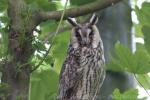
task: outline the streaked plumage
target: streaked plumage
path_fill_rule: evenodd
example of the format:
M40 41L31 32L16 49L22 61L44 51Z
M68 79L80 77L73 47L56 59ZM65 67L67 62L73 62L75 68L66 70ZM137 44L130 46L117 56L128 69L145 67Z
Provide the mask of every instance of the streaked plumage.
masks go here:
M71 39L68 51L68 55L62 67L61 74L60 72L59 94L58 99L61 100L95 100L97 96L98 91L99 92L105 77L104 62L105 64L104 55L103 44L98 31L95 25L98 20L98 19L94 14L93 16L90 21L91 22L81 25L76 23L76 22L69 18L68 20L73 26L71 35Z

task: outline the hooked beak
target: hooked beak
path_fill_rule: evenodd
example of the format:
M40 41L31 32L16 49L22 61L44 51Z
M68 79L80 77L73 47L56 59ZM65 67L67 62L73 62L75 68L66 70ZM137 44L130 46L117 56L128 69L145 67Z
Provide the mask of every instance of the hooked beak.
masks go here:
M82 44L85 45L89 44L88 43L88 42L87 38L83 38L82 40Z

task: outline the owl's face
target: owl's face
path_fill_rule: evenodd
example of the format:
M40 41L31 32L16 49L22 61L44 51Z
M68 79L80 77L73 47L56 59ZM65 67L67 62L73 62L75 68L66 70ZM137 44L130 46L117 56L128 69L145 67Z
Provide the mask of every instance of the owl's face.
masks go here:
M86 23L81 25L82 24L75 23L77 22L73 20L69 18L68 19L69 23L71 23L73 27L72 29L71 40L71 46L72 44L73 48L84 47L89 47L96 48L101 39L100 40L100 36L97 28L95 24L97 23L98 19L98 17L94 15L91 19L90 22Z

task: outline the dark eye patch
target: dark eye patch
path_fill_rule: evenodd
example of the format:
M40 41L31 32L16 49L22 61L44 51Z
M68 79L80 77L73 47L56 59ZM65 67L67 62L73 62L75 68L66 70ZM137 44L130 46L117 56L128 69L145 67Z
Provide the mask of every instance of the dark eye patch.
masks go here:
M79 32L80 28L78 27L76 27L75 30L75 36L77 37L81 37Z
M92 36L94 33L92 29L91 32L90 31L89 36Z
M88 25L88 29L90 29L91 30L89 34L89 36L92 36L94 33L91 25Z
M77 37L81 37L79 32L80 31L76 30L75 35Z
M77 38L81 37L79 32L77 30L75 34L77 36L75 37L79 37Z
M79 44L81 44L81 40L82 42L81 36L79 32L80 28L76 27L78 28L75 28L75 35L78 40Z
M92 41L94 36L94 32L91 27L91 30L89 34L90 43L92 43Z

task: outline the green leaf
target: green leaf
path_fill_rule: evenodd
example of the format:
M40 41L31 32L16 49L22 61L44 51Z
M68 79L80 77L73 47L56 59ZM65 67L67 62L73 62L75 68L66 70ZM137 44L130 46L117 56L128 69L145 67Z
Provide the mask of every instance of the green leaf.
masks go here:
M150 55L150 26L143 26L142 29L143 34L144 32L144 36L145 46Z
M0 93L0 97L3 98L9 95L7 91L9 89L9 85L5 83L0 83L0 91L1 89ZM1 74L2 74L2 73L1 72Z
M58 85L58 74L52 69L48 69L46 70L39 70L33 73L32 72L31 79L31 83L30 96L30 100L55 100L57 95Z
M113 99L116 100L138 100L137 95L138 97L138 90L136 89L131 89L123 93L120 93L119 89L115 89L113 93Z
M35 49L39 52L44 51L46 51L46 47L45 46L42 42L38 41L35 41L35 43L33 45Z
M49 20L45 22L43 22L40 24L41 30L45 32L44 30L46 30L46 32L55 31L58 25L56 21Z
M33 11L36 10L41 9L46 11L50 11L58 9L57 8L56 2L54 2L50 0L26 0L27 5L28 3L29 8L33 10Z
M107 69L115 71L115 72L126 71L126 70L121 64L120 62L119 64L119 61L113 58L112 57L110 62L106 64Z
M2 57L6 56L6 55L8 51L8 33L6 29L4 28L0 28L0 32L2 36L2 38L0 40L1 43L0 48L1 48L0 51L0 57Z
M1 12L7 9L8 5L8 0L0 0L0 12Z
M57 21L53 21L49 20L40 24L41 32L40 37L39 35L39 39L43 39L42 40L46 38L44 37L50 36L47 34L51 33L54 34L54 32L55 32L58 25L56 22Z
M87 4L93 2L97 0L70 0L70 4L73 5L79 5L77 6Z
M135 28L137 32L136 33L141 36L142 36L141 33L141 28L143 31L143 27L147 26L150 27L149 19L150 17L150 12L149 14L150 8L150 3L149 2L145 2L142 4L142 8L140 10L137 5L135 8L135 11L137 15L139 22L139 24L135 25Z
M149 20L150 16L150 12L149 14L150 8L150 3L149 2L145 2L142 4L142 8L140 10L136 5L135 9L138 19L140 22L141 23L139 24L146 25L150 26Z
M37 4L37 2L32 2L30 4L27 5L29 9L30 12L34 12L34 11L37 11L39 9L39 5ZM32 0L31 0L32 1ZM34 0L33 1L34 1Z
M139 82L144 86L144 88L146 88L146 89L150 89L150 78L148 74L137 74L137 78ZM143 87L142 88L143 88Z
M52 47L52 52L51 52L53 57L55 58L55 64L54 65L58 72L59 72L65 57L66 57L66 56L68 45L70 38L70 34L67 32L63 32L65 33L61 33L57 35L54 41L54 43Z
M61 9L65 8L64 7L61 2L61 0L56 0L54 1L58 10Z
M32 2L37 2L39 0L26 0L24 1L28 4L34 3Z
M141 28L142 30L142 25L141 24L137 24L133 23L134 29L135 27L135 32L134 32L137 38L138 37L142 37L143 35L142 31Z
M137 50L134 55L134 59L132 60L135 60L136 64L132 67L135 67L133 68L133 72L139 74L144 74L150 72L150 56L146 50L144 49L142 49L142 46L141 48L137 48Z
M43 60L43 56L42 58L38 53L36 56L39 60Z
M132 59L134 58L132 53L130 49L126 47L122 46L124 45L118 44L115 46L114 54L111 58L111 60L107 67L109 69L116 71L129 71L134 70L132 68L135 64L134 60Z
M1 16L0 19L1 22L3 23L7 23L11 20L6 16Z
M54 67L54 61L55 61L54 57L51 56L53 55L48 55L45 60L46 64L51 65L51 67Z
M49 0L37 0L37 4L38 2L39 7L46 11L49 11L56 10L56 3Z
M143 46L144 45L138 45L137 51L133 54L130 49L127 48L122 45L118 44L117 44L115 48L114 54L111 58L111 61L107 64L107 68L114 71L126 71L137 74L145 74L149 72L150 72L150 56Z

